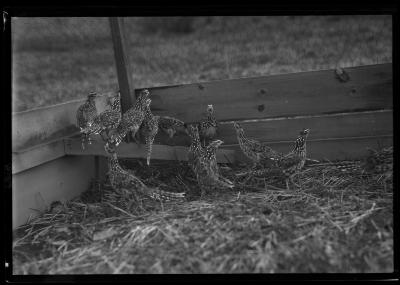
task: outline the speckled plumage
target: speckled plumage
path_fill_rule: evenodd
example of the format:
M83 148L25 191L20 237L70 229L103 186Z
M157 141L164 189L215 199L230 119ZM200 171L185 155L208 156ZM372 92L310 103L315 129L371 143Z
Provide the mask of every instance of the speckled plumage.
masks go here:
M361 174L365 173L370 174L379 175L383 177L388 178L392 177L393 171L393 147L390 147L377 151L369 148L369 155L365 159L361 160L344 161L340 161L328 163L321 163L310 165L309 168L321 168L336 169L343 173L350 173L348 174L357 173Z
M133 173L128 171L121 167L118 161L117 155L115 151L115 146L111 146L108 144L106 144L105 149L109 155L108 160L108 175L110 180L111 186L115 189L125 189L138 192L153 199L165 201L176 200L180 200L184 198L185 194L184 192L178 193L169 192L161 190L157 188L148 187L137 177Z
M195 174L196 178L201 190L202 194L211 189L222 188L233 188L233 183L219 175L218 165L216 159L216 150L223 141L218 140L214 141L209 144L207 148L202 148L199 137L198 128L196 125L191 125L189 128L189 136L191 137L192 141L188 151L188 163Z
M106 132L108 138L109 136L109 132L117 128L121 120L121 111L120 94L118 93L114 98L112 103L110 104L111 108L104 111L94 118L94 120L82 131L88 135L95 134L103 134L103 132Z
M253 166L255 166L262 160L273 160L280 159L281 155L265 144L256 140L247 138L244 133L243 129L239 123L235 122L234 125L239 145L244 154L253 162Z
M77 126L80 130L82 132L94 119L97 115L97 110L96 105L94 99L97 95L95 92L91 92L87 97L87 99L83 104L78 107L76 114ZM86 141L90 142L91 144L90 136L84 133L82 133L82 149L84 149Z
M111 142L118 146L124 138L128 133L128 132L132 132L132 136L134 137L136 133L139 129L143 121L145 113L146 108L150 105L151 101L148 97L149 97L149 90L143 90L136 100L135 104L122 115L122 118L118 126L115 131L111 136Z
M157 135L159 128L159 116L154 116L151 111L149 106L147 107L144 113L145 113L143 121L141 127L140 126L141 133L145 139L146 145L146 151L147 165L150 165L150 161L152 150L152 146L156 135Z
M178 119L172 117L164 116L160 116L158 123L159 128L164 132L168 134L170 140L171 139L172 139L177 132L183 132L188 133L186 125L184 122Z
M294 149L285 155L280 154L274 158L275 167L252 171L254 175L263 175L277 171L284 175L288 189L288 178L292 181L292 177L299 171L303 168L306 160L306 140L310 129L303 129L300 133L295 142Z
M208 105L207 108L207 117L200 122L199 131L200 137L203 142L203 146L204 146L211 140L216 136L218 128L218 123L214 115L214 110L213 105Z

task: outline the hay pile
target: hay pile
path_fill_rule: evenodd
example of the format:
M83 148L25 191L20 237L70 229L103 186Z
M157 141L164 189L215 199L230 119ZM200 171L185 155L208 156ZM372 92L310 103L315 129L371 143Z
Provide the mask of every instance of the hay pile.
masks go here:
M221 167L224 176L238 183L234 189L211 194L199 199L200 194L192 174L184 162L152 161L151 167L144 167L144 160L122 161L123 166L131 168L147 185L158 186L169 191L186 191L188 201L162 203L124 191L115 191L106 183L94 183L89 190L73 201L54 203L50 210L14 231L13 254L13 274L179 273L235 273L338 272L393 272L393 176L374 173L345 173L331 169L328 164L322 168L305 168L299 176L300 188L287 191L279 178L251 179L243 186L235 174L246 169L245 165L225 165Z

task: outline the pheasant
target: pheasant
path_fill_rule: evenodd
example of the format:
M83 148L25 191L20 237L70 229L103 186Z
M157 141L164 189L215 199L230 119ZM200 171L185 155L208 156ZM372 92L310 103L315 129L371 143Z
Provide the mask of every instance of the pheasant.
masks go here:
M121 109L120 94L119 92L114 98L111 104L111 108L104 111L94 118L93 122L89 122L88 126L82 131L87 135L96 134L100 134L104 141L103 133L105 132L108 139L110 132L117 128L121 120Z
M188 134L187 125L182 121L178 119L172 117L164 116L160 116L158 123L159 128L169 136L169 139L172 139L177 132L183 132L187 134Z
M233 183L219 175L218 168L216 160L216 150L223 141L218 140L211 142L207 148L203 149L200 142L198 130L198 127L192 124L189 128L189 135L192 140L188 153L188 163L192 169L196 176L199 185L201 190L201 194L203 195L205 191L211 188L233 188Z
M155 137L158 132L159 128L159 121L160 117L158 116L154 116L151 111L149 106L148 108L147 106L144 113L144 117L142 125L140 129L143 136L144 136L146 144L147 161L147 165L150 165L150 159L152 151L152 147Z
M134 137L139 128L143 121L145 115L145 111L149 106L152 100L148 98L150 92L146 89L141 92L134 105L123 114L120 122L114 133L111 136L109 141L117 146L119 145L128 132L132 131L132 137Z
M77 123L77 127L79 127L81 132L87 127L90 122L92 122L97 115L97 110L96 105L94 100L97 95L95 92L91 92L87 97L87 100L83 104L78 107L76 115ZM91 144L91 140L89 135L82 133L82 150L83 148L84 150L86 141L90 144Z
M200 136L203 142L203 146L205 146L206 142L214 138L217 132L218 127L218 123L213 114L214 113L214 109L212 104L211 104L207 106L207 117L201 121L200 126L199 132Z
M133 173L128 171L121 167L118 161L117 155L115 151L115 145L107 144L106 143L105 148L106 153L109 154L108 161L108 173L111 185L114 189L118 189L135 190L144 195L157 200L163 201L180 200L184 198L185 194L184 192L176 193L160 190L157 188L152 188L147 186L137 177Z
M224 142L220 140L214 140L206 147L204 151L200 161L203 162L204 160L205 165L208 169L209 175L211 175L213 178L221 186L229 188L233 188L234 184L229 180L220 175L217 161L216 152L217 148Z
M389 147L378 151L369 148L369 154L366 158L361 160L347 161L341 161L325 163L313 164L308 167L311 168L319 168L339 170L340 172L345 173L354 174L352 173L371 174L376 174L380 176L384 176L387 178L391 177L393 172L393 147Z
M204 150L203 149L200 142L198 127L197 125L190 125L188 134L191 139L191 144L188 150L188 155L187 153L188 159L188 164L192 169L194 173L197 173L197 170L199 166L199 160Z
M289 189L288 180L295 184L293 181L293 177L296 173L302 169L305 163L306 159L306 140L310 130L308 129L303 129L300 133L295 142L294 150L285 155L281 154L273 158L275 163L275 167L270 168L266 168L259 170L253 170L253 175L257 176L262 175L274 173L279 173L284 175L287 189Z
M240 124L234 121L234 126L236 130L237 140L238 138L239 145L244 154L253 162L253 168L256 167L260 160L263 160L264 164L266 161L270 162L280 158L282 154L280 154L269 147L265 144L256 140L247 138L245 136L244 131Z

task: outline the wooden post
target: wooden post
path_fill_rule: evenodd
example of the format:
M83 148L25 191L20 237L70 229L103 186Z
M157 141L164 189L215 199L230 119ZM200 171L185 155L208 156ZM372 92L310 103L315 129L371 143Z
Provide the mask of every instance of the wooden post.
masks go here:
M134 88L132 82L131 72L129 58L128 54L126 50L126 40L124 31L124 19L120 17L109 17L109 20L113 44L114 53L116 65L118 80L119 87L121 94L121 109L123 113L129 109L132 105L135 100Z

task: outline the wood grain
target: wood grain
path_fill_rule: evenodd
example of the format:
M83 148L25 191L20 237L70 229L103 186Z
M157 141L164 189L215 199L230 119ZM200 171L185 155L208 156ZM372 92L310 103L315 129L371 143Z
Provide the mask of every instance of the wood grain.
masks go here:
M247 137L267 142L280 141L294 141L298 135L299 131L304 128L310 128L309 139L320 139L350 137L393 135L393 113L390 109L385 111L360 112L354 113L338 114L289 118L283 118L259 121L240 122L244 130ZM220 124L218 135L215 137L224 141L224 145L237 144L236 132L232 122ZM172 141L168 141L166 136L162 133L157 135L156 140L157 143L166 143L178 145L190 145L190 140L187 135L180 135L175 137Z
M56 159L61 157L65 155L64 148L64 142L62 141L58 141L43 145L41 145L23 152L17 153L12 153L12 174L15 174L37 166L42 164Z
M392 63L351 68L346 70L350 76L350 80L344 84L335 79L333 70L279 75L253 78L217 81L204 83L154 88L150 88L152 101L151 108L155 114L172 116L187 122L199 121L202 117L207 104L214 104L217 119L225 121L240 119L253 119L341 112L356 110L392 109L393 105L392 78ZM78 131L75 125L75 115L77 109L84 99L12 114L12 148L13 152L21 151L27 148L46 143L72 135ZM168 142L161 136L161 143L175 143L187 146L188 142L174 141ZM106 96L101 96L96 102L104 109ZM227 137L229 143L229 128L225 131L221 128L223 137Z
M121 108L122 112L126 112L132 105L135 100L136 99L131 97L134 96L134 89L131 70L130 62L129 58L129 54L126 49L126 39L125 34L124 19L119 17L109 17L110 28L112 37L114 54L117 73L118 81L119 86L121 94Z
M104 142L97 137L92 144L87 147L84 151L81 150L79 138L73 138L65 139L65 153L68 155L93 155L108 156L104 150ZM187 161L187 152L188 148L183 146L171 146L154 144L151 159L170 160L174 160ZM145 144L139 146L133 143L123 143L118 146L117 151L118 156L122 158L146 158ZM217 160L221 163L233 163L235 159L234 151L227 149L217 150Z
M152 103L151 107L155 114L160 115L174 116L188 123L200 120L206 111L207 104L213 104L216 116L218 120L256 119L286 116L321 114L339 112L347 112L363 110L393 109L393 91L392 64L375 65L355 67L346 69L350 77L349 81L345 83L338 81L333 70L306 72L240 79L216 81L181 85L150 88Z
M70 136L79 132L79 130L76 125L76 112L78 108L86 99L87 98L76 100L47 107L34 109L22 112L17 112L12 114L12 152L22 152L30 148L33 148L41 144L45 144L62 139L64 137ZM107 108L107 99L115 94L113 91L99 96L95 100L98 111L99 113Z

